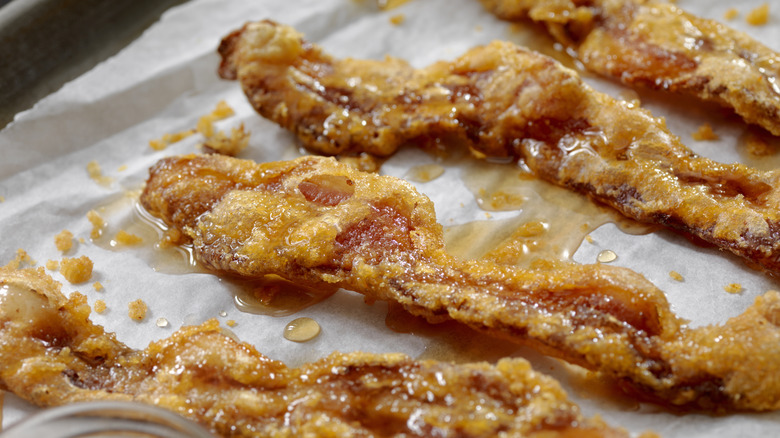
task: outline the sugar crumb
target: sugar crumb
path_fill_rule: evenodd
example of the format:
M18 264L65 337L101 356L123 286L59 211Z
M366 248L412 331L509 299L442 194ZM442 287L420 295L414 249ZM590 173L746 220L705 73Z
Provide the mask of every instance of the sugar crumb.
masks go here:
M590 244L593 244L595 240L594 239L590 234L589 234L585 236L585 240Z
M149 141L148 143L151 149L158 151L164 150L171 144L176 143L192 135L196 132L193 128L189 130L181 131L173 134L169 133L164 134L160 139L154 139Z
M92 277L93 263L87 256L83 256L76 258L63 258L60 263L60 272L70 283L75 284L86 282Z
M93 284L93 288L97 291L104 291L104 286L99 282L94 282Z
M398 14L390 17L389 22L390 20L390 23L396 26L401 25L405 20L405 15L403 14Z
M232 328L233 326L234 328L237 324L238 323L234 320L231 319L226 321L226 325Z
M45 265L47 269L54 271L60 270L59 269L59 261L55 260L48 260Z
M108 185L114 180L111 178L103 175L100 165L95 160L88 162L86 168L89 176L96 182L101 185Z
M63 230L54 237L55 245L60 252L64 253L72 249L73 245L73 234L68 230Z
M143 320L146 316L148 308L145 302L141 299L136 299L138 300L133 301L128 304L128 316L135 321L139 321Z
M118 167L117 171L122 172L128 169L128 166L125 164L123 164Z
M738 10L735 8L728 8L730 9L726 10L723 16L724 19L729 20L735 19L739 14Z
M741 293L743 289L741 284L739 283L732 283L725 286L724 285L724 290L727 292L732 294L736 294Z
M708 123L704 123L692 134L692 138L697 141L709 141L718 140L719 136L712 130L712 126Z
M230 156L235 156L245 149L248 145L250 136L245 130L243 123L237 128L231 128L231 133L229 137L224 131L219 131L215 134L206 136L203 145L204 152L209 153L217 153Z
M31 258L27 252L22 248L17 249L15 258L10 262L9 262L8 266L13 269L19 269L24 263L30 266L34 266L37 262Z
M682 275L679 272L675 271L670 271L669 274L670 277L675 280L679 282L685 281Z
M104 220L96 210L90 210L87 214L87 218L92 225L92 229L90 235L91 239L96 239L101 236L106 225Z
M765 3L752 10L747 14L745 18L747 23L754 26L758 26L766 24L769 20L769 4Z
M114 239L115 242L120 245L135 245L139 244L144 241L142 238L134 234L126 232L125 230L119 230L115 236Z
M408 1L410 0L378 0L377 2L377 6L382 10L388 10L396 8L402 5Z
M5 202L5 198L4 196L0 196L0 203Z
M96 312L100 314L104 313L106 311L107 307L105 301L101 299L97 299L99 300L96 300L93 307L95 311Z
M213 111L210 113L201 117L197 124L196 131L202 134L204 137L209 138L214 135L214 130L213 123L231 116L234 114L233 109L223 100L218 103Z

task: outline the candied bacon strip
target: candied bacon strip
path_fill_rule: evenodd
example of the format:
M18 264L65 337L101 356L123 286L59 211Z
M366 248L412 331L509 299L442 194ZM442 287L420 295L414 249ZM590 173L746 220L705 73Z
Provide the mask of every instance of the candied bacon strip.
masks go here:
M763 295L747 312L722 326L688 329L673 315L663 293L634 271L613 266L560 264L544 269L529 270L483 261L464 261L447 255L431 201L401 179L360 172L327 157L303 157L293 161L258 164L223 156L194 155L162 159L152 169L140 202L149 212L191 238L196 260L218 273L252 279L274 274L300 284L339 286L378 299L398 302L408 311L434 322L453 319L489 334L525 344L613 378L638 395L661 403L719 409L780 409L780 380L774 377L780 367L780 294Z
M627 84L691 95L705 101L712 101L732 109L748 123L759 125L775 135L780 135L780 54L750 37L715 20L701 18L686 12L670 2L650 0L592 0L585 2L570 0L480 0L486 8L500 18L514 21L531 20L543 24L555 39L570 49L587 69Z
M636 220L673 227L736 254L774 274L780 274L780 173L759 171L740 164L721 164L694 154L669 132L663 120L654 118L649 112L591 89L572 71L549 58L502 41L473 49L455 61L436 63L420 71L399 60L370 61L332 58L289 27L265 21L249 24L225 38L220 47L222 77L238 78L251 104L261 114L293 132L309 149L326 154L367 153L386 156L408 143L436 147L462 142L478 156L521 158L533 172L545 180L582 193Z
M577 407L554 380L533 371L524 359L501 359L495 366L484 363L457 365L433 361L417 361L400 354L337 353L295 369L261 355L255 348L223 333L215 319L201 325L182 328L167 339L152 343L144 350L132 350L89 320L89 306L84 295L75 292L67 299L60 291L60 286L41 270L0 268L0 387L42 407L82 401L129 400L158 405L195 420L223 437L337 436L341 437L440 436L484 437L505 433L509 436L581 437L628 437L624 431L611 428L599 420L584 418Z

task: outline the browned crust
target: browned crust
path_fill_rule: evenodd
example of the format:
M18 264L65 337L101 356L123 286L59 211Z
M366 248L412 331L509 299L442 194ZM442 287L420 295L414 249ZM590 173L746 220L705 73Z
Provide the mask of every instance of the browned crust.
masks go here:
M532 20L543 24L554 38L569 47L587 69L630 85L690 95L705 101L712 101L732 109L748 123L755 124L776 135L780 134L780 54L743 33L730 28L714 20L701 18L686 12L670 2L647 0L596 0L585 2L566 0L552 2L545 0L481 0L485 7L500 18L513 21Z
M154 404L193 419L223 437L337 436L341 437L457 435L463 437L493 436L499 433L522 436L567 437L624 437L628 435L597 420L585 418L555 381L533 371L524 359L503 359L495 365L481 364L456 365L433 361L417 361L400 354L336 353L294 369L261 355L253 346L235 340L220 329L216 320L178 330L168 338L153 343L143 350L130 349L88 319L89 309L85 296L75 293L66 299L59 290L60 286L39 269L16 270L0 267L0 387L40 406L56 406L80 401L121 400Z
M614 266L562 264L541 270L527 270L480 261L465 261L453 258L444 251L441 226L437 224L431 203L402 180L363 173L324 157L304 157L293 161L261 164L219 156L188 156L165 159L153 168L141 199L143 206L171 226L187 225L181 230L192 239L196 260L216 271L253 280L273 273L296 283L337 285L376 299L399 302L407 311L434 321L453 319L492 335L533 346L543 352L603 373L641 396L664 404L701 407L708 409L780 409L780 381L772 377L780 363L780 295L774 292L759 298L747 312L724 325L694 329L682 328L661 291L635 272ZM179 202L188 196L194 199L215 199L202 210Z
M594 91L570 70L551 59L505 42L474 48L453 62L440 62L418 70L392 57L382 61L333 59L289 27L266 21L247 24L226 60L232 61L249 101L259 113L293 132L307 148L325 154L369 153L385 157L406 144L443 148L464 144L479 156L521 158L540 178L585 194L639 221L662 224L683 231L733 253L776 274L780 273L780 173L755 170L740 164L721 164L692 153L666 127L664 122L644 110Z

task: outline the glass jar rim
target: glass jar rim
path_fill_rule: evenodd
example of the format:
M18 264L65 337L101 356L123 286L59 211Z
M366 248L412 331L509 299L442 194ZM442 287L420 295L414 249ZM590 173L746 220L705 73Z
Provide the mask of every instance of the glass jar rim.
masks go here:
M128 436L143 438L215 438L212 434L196 423L167 409L143 403L127 401L96 401L94 402L79 402L43 410L26 418L11 426L0 434L0 438L26 438L38 436L50 438L76 438L80 437L101 438Z

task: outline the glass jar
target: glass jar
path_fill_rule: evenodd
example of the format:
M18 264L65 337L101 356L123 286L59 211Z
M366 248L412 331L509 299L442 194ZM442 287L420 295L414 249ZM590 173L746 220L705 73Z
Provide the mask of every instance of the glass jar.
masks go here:
M11 426L0 434L0 438L29 438L33 437L48 438L110 438L122 437L145 438L215 438L213 435L197 424L179 415L164 409L140 403L115 401L101 402L76 403L44 410L33 415Z

